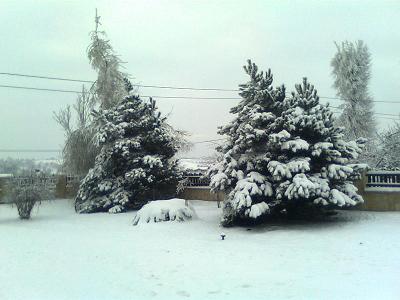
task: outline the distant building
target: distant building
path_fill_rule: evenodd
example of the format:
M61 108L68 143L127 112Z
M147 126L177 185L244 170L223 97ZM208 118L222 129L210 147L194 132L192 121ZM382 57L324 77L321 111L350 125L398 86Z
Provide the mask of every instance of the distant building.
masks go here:
M193 174L202 175L206 174L206 173L210 166L214 164L215 162L214 160L205 158L183 158L178 160L179 164L179 165L186 175L187 174Z

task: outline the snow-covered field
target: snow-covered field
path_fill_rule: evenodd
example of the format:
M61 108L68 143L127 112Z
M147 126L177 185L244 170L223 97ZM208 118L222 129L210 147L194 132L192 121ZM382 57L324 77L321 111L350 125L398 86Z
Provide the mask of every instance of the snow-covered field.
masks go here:
M344 212L339 221L324 224L268 225L255 228L249 231L244 228L221 229L218 225L220 212L215 203L191 201L197 212L198 219L182 223L159 223L131 225L135 212L114 215L110 214L75 215L71 200L57 200L43 203L39 210L35 209L32 220L22 221L17 218L16 208L0 204L0 299L184 299L400 299L400 213ZM226 240L220 240L221 230L226 234Z

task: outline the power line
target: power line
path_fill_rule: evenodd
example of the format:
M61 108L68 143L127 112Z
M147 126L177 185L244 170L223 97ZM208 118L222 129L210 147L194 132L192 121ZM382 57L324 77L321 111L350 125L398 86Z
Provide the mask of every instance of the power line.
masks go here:
M207 143L212 143L218 141L227 140L224 138L219 138L221 139L216 139L203 141L197 142L192 142L192 144L196 144Z
M239 100L239 99L232 97L204 97L186 96L160 96L154 95L156 96L141 95L141 97L150 97L155 98L174 99L188 99L209 100Z
M211 100L234 100L239 101L240 99L232 97L207 97L185 96L171 96L149 95L141 95L141 97L148 97L164 99L178 99ZM46 91L53 92L76 93L80 94L83 91L71 90L58 89L40 88L23 86L7 85L0 85L0 87L5 88L22 89L27 90ZM321 96L318 98L333 99L340 99L342 98L329 97L325 97ZM389 103L399 103L400 105L400 102L388 101L380 101L378 102ZM329 107L336 108L340 108L338 107L331 106ZM393 117L393 114L389 114L387 115L392 115ZM87 93L91 93L89 92L84 92ZM375 113L378 114L380 113Z
M237 92L241 90L237 89L213 88L206 88L186 87L162 85L151 85L133 84L133 86L148 88L170 89L179 90L184 90L207 91L222 91ZM94 83L94 81L67 78L46 76L25 74L17 73L4 72L0 72L0 75L24 77L42 79L64 81L76 82L89 83ZM322 99L339 100L345 101L350 99L347 99L338 97L320 96L318 97ZM372 102L381 103L400 103L400 101L392 101L372 100ZM53 90L60 92L71 92L75 93L78 91ZM50 89L26 88L29 89L35 89L39 90L54 91ZM2 86L5 87L12 87L10 86ZM226 99L224 98L216 98L219 99ZM161 98L167 98L165 97L158 97ZM291 94L288 91L287 94Z
M373 112L373 114L385 116L390 116L399 117L400 119L400 115L396 114L382 113L377 112ZM335 106L328 106L335 109L342 109L342 108Z
M319 97L319 98L333 100L339 100L346 101L350 99L341 98L337 97L319 96ZM380 100L373 100L370 102L377 103L396 103L400 104L400 101L388 101L384 100L386 101Z
M131 84L134 86L136 86L146 88L152 88L167 89L182 90L186 90L205 91L222 91L233 92L237 92L240 90L236 89L232 89L216 88L203 88L185 87L167 86L146 85L135 84Z
M203 100L239 100L241 99L236 99L232 97L205 97L183 96L162 96L156 95L158 96L141 95L141 97L152 97L162 99L180 99ZM30 87L23 86L7 85L0 85L0 87L5 88L21 89L28 90L45 91L52 92L75 93L82 93L82 91L69 90L55 89L42 88ZM375 115L379 115L390 116L399 117L399 115L394 114L382 113L374 112ZM330 107L334 108L341 109L340 107L330 106ZM87 92L85 93L89 93L91 92ZM323 98L327 98L329 97L325 97ZM400 103L400 102L396 102L396 103ZM322 98L324 97L319 97Z
M44 91L55 92L73 93L82 93L82 91L66 90L57 89L39 88L22 86L8 85L0 85L0 87L5 88L21 89L28 90Z
M179 90L186 90L207 91L224 91L235 92L239 91L238 89L234 89L214 88L202 88L188 87L166 86L153 85L131 84L134 86L146 88L172 89ZM13 76L24 77L42 79L54 80L63 81L77 82L88 83L94 83L94 81L83 80L66 78L56 77L44 76L15 73L4 72L0 72L0 75Z
M75 79L64 78L56 77L43 76L35 75L31 75L15 73L1 72L0 71L0 75L12 76L25 77L31 78L46 79L51 80L66 81L75 82L90 83L94 83L94 81L83 80Z
M398 118L393 118L381 116L376 116L376 118L389 120L400 121L400 117ZM334 114L339 114L342 112L338 111L333 111Z
M24 153L22 152L29 153L37 153L44 152L42 153L58 152L62 152L62 150L60 149L0 149L0 153ZM218 139L206 140L197 142L193 142L192 144L211 143L218 141L227 140L224 138L220 138Z
M159 96L141 95L141 97L149 97L167 99L188 99L209 100L238 100L240 99L235 99L232 97L206 97L184 96ZM82 91L72 90L54 89L44 88L28 87L24 86L6 85L0 85L0 87L5 88L22 89L27 90L46 91L53 92L74 93L79 93L77 94L83 93ZM91 93L89 92L84 92L87 93Z
M214 88L203 88L183 87L165 86L149 85L145 85L135 84L134 86L149 88L171 89L178 90L186 90L209 91L234 91L236 92L240 90L234 90ZM41 88L23 86L7 85L0 85L0 87L5 88L22 89L26 90L47 91L52 92L75 93L82 93L82 91L72 90ZM183 96L154 96L142 95L142 97L152 97L168 99L187 99L222 100L240 100L233 97L205 97ZM31 75L11 73L0 72L0 75L20 76L47 79L60 80L65 81L82 82L93 83L93 81L52 77ZM373 100L370 102L377 103L381 103L400 104L400 101L393 101ZM337 97L320 96L318 97L322 99L337 100L346 101L347 99ZM289 92L286 94L290 94Z
M179 90L184 90L207 91L222 91L237 92L241 90L237 89L213 88L201 88L189 87L169 86L151 85L133 84L133 86L148 88L170 89ZM36 75L32 75L16 73L4 72L0 72L0 75L24 77L42 79L64 81L76 82L89 83L94 83L94 81L67 78L46 76ZM77 91L45 89L33 88L28 87L24 87L26 89L36 90L53 91L60 92L77 93ZM320 96L318 97L322 99L339 100L345 101L349 99L337 97ZM400 103L400 101L392 101L372 100L372 102L381 103ZM18 88L22 88L22 87L2 86L0 87ZM232 99L230 98L214 98L217 99ZM166 97L158 97L161 98L168 98ZM176 97L168 97L171 98L178 98ZM287 94L291 94L288 91ZM210 99L205 97L204 97L206 99Z
M49 149L0 149L0 153L37 153L45 153L56 152L60 152L63 150Z

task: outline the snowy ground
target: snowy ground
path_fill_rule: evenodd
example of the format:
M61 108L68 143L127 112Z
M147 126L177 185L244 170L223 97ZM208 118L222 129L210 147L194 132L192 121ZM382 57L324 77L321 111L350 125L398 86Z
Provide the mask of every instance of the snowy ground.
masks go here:
M228 237L222 242L219 237L221 230L218 225L219 211L214 203L192 201L199 219L183 223L163 223L130 225L135 213L78 215L74 213L71 200L59 200L44 203L28 222L17 219L16 209L0 204L0 299L227 299L400 299L400 213L345 212L340 221L326 224L302 225L267 225L247 231L243 228L222 229Z

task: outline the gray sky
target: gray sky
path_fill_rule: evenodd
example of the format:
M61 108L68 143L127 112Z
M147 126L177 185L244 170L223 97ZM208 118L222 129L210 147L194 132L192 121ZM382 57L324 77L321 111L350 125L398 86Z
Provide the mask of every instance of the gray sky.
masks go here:
M134 82L151 85L167 85L200 87L235 88L246 79L242 67L249 57L262 69L271 68L275 78L274 85L285 84L289 92L305 75L315 85L321 96L335 96L332 84L330 61L336 51L334 41L354 40L363 39L369 47L372 57L372 76L370 91L375 100L400 101L397 88L400 81L400 1L182 1L9 1L1 0L0 5L1 45L0 71L91 80L96 78L86 58L86 49L89 43L89 33L94 27L94 13L96 6L101 16L102 29L106 31L112 45L126 63L126 71L132 75ZM72 94L19 90L0 88L0 149L48 149L61 148L64 140L63 133L53 119L52 112L68 104L74 103L76 96ZM238 100L181 100L159 99L157 104L163 113L170 113L170 123L176 127L190 132L192 142L218 138L217 126L225 124L230 118L229 108L236 104ZM81 84L74 83L0 76L0 84L62 89L80 90ZM234 92L214 92L159 90L141 88L141 95L221 97L239 98ZM375 103L375 112L400 114L400 104ZM211 154L213 145L200 144L184 156L197 157ZM393 121L377 118L381 128L388 126ZM34 154L38 157L54 156L54 154ZM27 154L13 154L13 157L27 157ZM339 100L332 100L331 105L339 105ZM11 154L0 153L0 158Z

